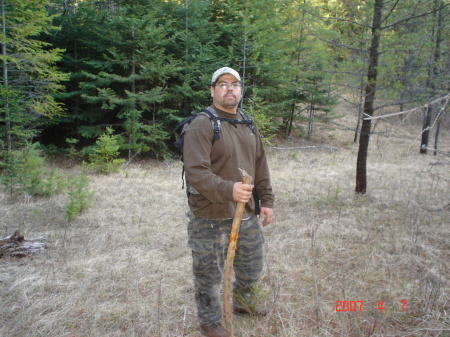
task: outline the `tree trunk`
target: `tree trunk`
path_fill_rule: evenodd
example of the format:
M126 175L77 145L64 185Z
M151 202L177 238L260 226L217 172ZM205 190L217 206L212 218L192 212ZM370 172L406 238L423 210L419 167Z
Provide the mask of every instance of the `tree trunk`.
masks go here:
M369 65L367 77L366 94L364 104L364 113L366 117L373 115L377 80L377 70L379 54L378 52L380 41L380 28L382 20L382 11L384 3L384 0L375 0L373 21L372 28L372 37L371 46L369 50ZM362 124L360 138L358 155L357 159L356 180L356 187L355 191L358 193L365 194L367 187L367 174L366 170L368 150L371 127L371 119L364 119Z
M185 59L187 63L189 60L189 4L188 0L185 0L185 35L186 33L185 42Z
M431 96L434 96L436 91L436 85L435 81L439 76L439 68L438 66L440 58L440 50L442 39L441 35L443 22L443 15L442 10L439 10L438 15L437 25L436 30L433 26L432 37L436 36L435 40L435 47L431 64L428 73L427 86L430 90ZM433 110L433 106L429 106L425 112L420 150L420 154L427 154L427 150L429 141L431 120ZM435 0L435 10L440 6L440 0Z
M308 140L310 140L312 138L313 128L314 111L314 105L315 104L311 103L309 105L309 112L308 129Z
M440 125L441 123L440 118L437 122L437 124L435 136L435 145L434 149L435 147L434 155L437 155L439 137L440 129Z
M12 149L11 130L11 126L9 118L9 111L8 94L9 96L8 89L8 65L6 55L7 57L6 44L6 30L5 7L6 5L4 0L2 0L1 6L2 8L2 33L4 42L2 44L3 68L3 83L6 90L4 91L5 97L4 108L5 106L5 111L4 115L5 123L6 148L9 153Z
M429 141L430 129L432 112L433 110L433 106L431 105L426 108L425 107L423 122L422 134L421 141L420 154L427 154L427 150Z
M305 8L306 0L304 0L303 3L301 17L301 23L299 35L298 46L297 60L296 67L299 69L296 69L295 83L296 87L296 92L298 92L300 79L299 70L302 63L302 51L304 47L305 33L304 34L305 28L305 18L306 12ZM291 133L293 128L293 123L295 119L295 115L297 106L297 102L298 101L294 100L292 111L289 124L288 133L289 137Z
M361 120L363 115L362 110L362 104L363 100L364 90L363 78L361 78L360 91L360 95L358 105L358 110L357 114L358 114L357 124L354 137L354 143L356 144L358 140L359 131L360 131Z
M288 124L287 128L287 132L286 132L288 136L290 136L292 131L293 123L296 107L296 103L294 102L292 106L291 113L290 117L287 123L285 124Z
M247 24L244 18L244 34L243 38L242 57L242 98L240 102L240 109L243 110L244 106L245 85L246 83L245 81L247 76L246 72L247 68L247 48L249 31L247 29Z

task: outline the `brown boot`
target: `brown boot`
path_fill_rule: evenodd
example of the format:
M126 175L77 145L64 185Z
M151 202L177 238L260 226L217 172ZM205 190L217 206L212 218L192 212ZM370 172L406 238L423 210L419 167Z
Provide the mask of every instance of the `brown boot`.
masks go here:
M219 323L214 323L216 324L208 325L202 325L202 323L199 327L199 331L200 331L202 335L209 337L228 337L227 332L223 325Z

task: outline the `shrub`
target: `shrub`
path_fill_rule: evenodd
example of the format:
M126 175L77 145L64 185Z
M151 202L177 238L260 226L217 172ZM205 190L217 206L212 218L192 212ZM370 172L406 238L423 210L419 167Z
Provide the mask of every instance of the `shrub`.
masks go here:
M1 178L2 183L12 194L14 190L18 190L22 192L27 192L34 195L39 190L42 183L41 177L44 172L44 160L40 155L38 148L38 143L34 144L31 144L20 150L10 151L4 154L4 159L1 163L3 174Z
M94 193L86 189L88 182L88 177L82 174L77 177L64 177L58 170L46 170L44 163L44 158L41 157L39 143L31 144L20 150L9 151L3 155L3 159L0 163L1 174L0 181L11 194L15 192L20 193L26 193L35 196L39 196L48 197L55 194L61 193L67 189L69 196L69 200L65 206L66 216L70 222L92 203Z
M51 170L47 173L44 163L44 158L40 155L40 143L28 144L24 149L11 151L4 154L3 161L0 162L0 166L3 172L0 178L1 184L5 186L8 191L12 194L16 191L20 193L27 193L36 196L49 196L53 194L62 192L66 186L66 182L63 176L55 170Z
M76 148L77 143L79 142L77 139L73 138L66 138L66 143L70 146L66 150L66 156L68 160L68 165L71 166L75 165L77 163L81 162L82 155L81 151Z
M70 222L76 217L81 214L82 211L90 206L93 201L94 193L93 191L88 191L86 188L89 182L88 178L85 174L81 174L70 182L68 187L69 201L66 203L65 208L66 216L69 222Z
M88 165L92 168L99 173L110 174L108 173L117 172L125 161L124 159L118 159L120 146L119 143L119 136L113 135L113 131L111 128L107 128L106 132L102 135L99 138L96 142L96 146L92 148L89 154L89 158L90 162Z

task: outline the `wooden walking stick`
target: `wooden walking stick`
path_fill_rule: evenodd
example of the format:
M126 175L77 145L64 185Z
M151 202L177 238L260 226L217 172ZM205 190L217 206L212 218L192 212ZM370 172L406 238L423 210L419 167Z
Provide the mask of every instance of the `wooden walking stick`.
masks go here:
M228 337L234 337L232 325L232 318L230 298L231 296L230 284L231 280L231 272L235 255L236 246L241 223L243 211L246 204L242 202L238 202L235 212L232 224L231 231L228 248L225 270L224 289L224 298L225 316L226 328ZM253 178L244 170L240 168L243 178L242 182L245 184L251 184Z

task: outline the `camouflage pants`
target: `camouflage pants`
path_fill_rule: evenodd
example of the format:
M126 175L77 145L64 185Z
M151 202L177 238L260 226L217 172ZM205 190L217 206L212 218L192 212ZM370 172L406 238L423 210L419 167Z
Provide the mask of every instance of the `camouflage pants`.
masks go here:
M198 316L201 324L207 325L220 322L222 318L222 313L220 297L220 291L224 270L232 221L231 219L219 220L201 219L191 215L188 227L188 245L192 250L195 295ZM264 240L260 224L256 216L253 216L247 220L243 220L241 224L234 262L235 281L233 285L233 294L239 294L241 298L251 298L251 291L254 285L261 277L263 266L263 244Z

